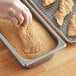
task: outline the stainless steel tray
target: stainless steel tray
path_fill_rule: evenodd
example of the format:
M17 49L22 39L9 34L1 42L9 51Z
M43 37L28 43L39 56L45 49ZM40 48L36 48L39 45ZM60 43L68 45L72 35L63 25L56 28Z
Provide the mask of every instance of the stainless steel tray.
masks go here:
M42 2L44 0L27 0L32 6L33 4L33 8L34 6L36 10L46 19L57 32L68 42L71 43L76 43L76 37L74 38L75 37L70 37L67 35L67 31L70 19L71 15L70 13L69 15L65 17L64 23L62 27L58 27L56 20L54 16L55 12L58 10L59 6L59 0L56 0L56 2L49 6L45 7L43 7ZM75 5L74 4L73 11L73 12L76 11L76 0L73 0Z
M36 65L41 63L42 62L47 60L52 57L53 54L60 49L64 48L65 46L66 48L66 44L55 32L44 20L39 14L38 16L38 13L31 7L33 6L29 6L31 5L26 1L24 1L24 4L28 5L26 6L30 8L28 9L31 9L31 11L38 20L42 22L40 23L43 23L43 26L46 27L46 28L49 32L53 38L56 43L56 48L55 48L52 50L51 50L45 54L42 55L36 58L30 59L25 59L20 56L10 44L9 42L8 44L8 42L4 36L0 33L0 39L5 45L14 56L19 62L23 67L30 68Z

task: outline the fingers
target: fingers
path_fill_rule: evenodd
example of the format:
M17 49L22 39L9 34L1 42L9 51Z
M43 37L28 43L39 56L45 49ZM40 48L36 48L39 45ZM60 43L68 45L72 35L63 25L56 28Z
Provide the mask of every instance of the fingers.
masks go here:
M8 15L5 19L9 19L8 20L12 22L10 23L12 23L16 26L18 23L18 21L15 16L12 16L12 17Z
M24 18L22 14L20 13L16 13L15 15L18 20L18 25L22 25L24 21Z
M22 13L24 17L24 21L22 25L24 25L24 26L29 24L29 17L27 12L22 12Z
M8 14L12 17L16 17L16 18L18 21L18 25L22 25L24 21L24 18L22 14L21 15L21 11L16 11L12 8L11 7L8 11ZM16 21L15 20L15 22L16 22Z
M31 23L32 19L32 15L30 11L24 4L20 3L21 5L22 6L23 6L22 10L24 11L22 13L24 17L24 20L23 25L29 25L27 24Z
M32 14L30 12L30 22L32 22Z
M32 15L31 12L29 10L24 4L20 3L20 4L17 4L13 8L11 8L8 10L8 13L11 16L11 19L12 21L15 21L14 23L16 22L16 23L18 23L18 25L24 25L25 26L25 25L28 25L32 21ZM15 20L12 19L13 16L15 18ZM18 21L18 22L16 22L16 21ZM15 20L17 20L15 21ZM21 8L20 7L21 7Z
M28 8L25 6L22 14L23 14L24 18L23 26L24 25L28 25L32 20L32 15Z
M20 9L16 11L12 8L9 9L8 13L11 17L15 16L18 21L18 25L24 25L24 26L29 24L32 20L32 16L28 8L26 7L27 6L23 7L23 9ZM20 12L20 10L21 10L21 11ZM16 22L16 21L15 20L15 22Z

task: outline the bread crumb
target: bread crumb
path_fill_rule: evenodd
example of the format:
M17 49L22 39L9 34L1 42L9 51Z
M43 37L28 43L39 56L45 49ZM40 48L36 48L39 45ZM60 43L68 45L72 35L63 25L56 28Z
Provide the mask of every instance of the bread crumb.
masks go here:
M23 36L21 36L21 39L19 33L19 28L17 28L10 22L6 20L0 20L0 31L5 37L12 46L20 56L26 59L30 59L35 58L44 54L45 54L45 53L50 51L56 47L56 44L52 37L46 29L47 28L43 27L44 26L40 23L34 18L33 19L32 25L31 23L30 26L24 28L20 28L21 30L20 29L21 35L23 34ZM23 42L24 40L24 44Z

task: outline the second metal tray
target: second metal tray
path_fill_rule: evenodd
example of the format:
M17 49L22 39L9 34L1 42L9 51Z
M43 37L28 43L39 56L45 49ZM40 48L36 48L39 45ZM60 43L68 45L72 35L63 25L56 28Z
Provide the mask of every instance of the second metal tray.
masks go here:
M49 6L45 7L43 7L42 2L43 4L43 0L27 0L32 6L33 4L33 8L34 6L36 10L39 11L40 14L50 23L53 28L55 28L55 29L67 42L72 43L76 43L76 38L72 37L69 37L67 34L68 27L71 15L72 14L70 14L66 16L62 27L59 27L57 24L56 20L54 16L55 12L58 10L59 6L59 0L56 0L56 2ZM76 11L76 0L73 0L74 2L73 12Z

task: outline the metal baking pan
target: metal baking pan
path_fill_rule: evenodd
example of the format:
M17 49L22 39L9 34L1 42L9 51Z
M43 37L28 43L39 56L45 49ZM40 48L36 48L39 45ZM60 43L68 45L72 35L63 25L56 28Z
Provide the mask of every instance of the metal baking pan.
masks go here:
M56 43L56 47L52 50L51 50L45 54L42 55L36 58L30 59L25 59L20 56L10 44L2 34L0 32L0 39L5 45L14 56L23 67L30 68L36 65L41 63L42 62L47 60L52 57L53 54L60 49L64 48L65 46L66 48L66 44L55 32L44 20L41 16L39 16L37 12L33 9L27 1L24 1L24 5L25 3L30 10L31 8L31 12L34 14L37 19L41 21L42 24L43 22L43 26L46 27L46 28L52 36L54 40Z
M51 50L45 54L36 58L30 59L26 59L22 58L10 44L2 34L0 32L0 39L5 45L13 55L23 67L28 68L30 68L36 65L41 63L42 62L47 60L52 57L54 53L60 49L64 48L65 46L66 48L66 43L54 32L50 27L49 29L49 25L44 25L49 31L51 34L56 43L56 48L52 50Z
M47 6L48 7L43 7L42 2L44 1L42 0L27 0L39 13L40 14L45 18L56 31L68 42L71 43L76 43L76 37L69 37L67 34L68 27L71 15L72 14L70 14L66 16L62 27L59 27L57 24L56 20L54 16L55 12L58 10L59 6L59 0L55 0L57 1L51 5ZM73 0L74 2L73 12L76 11L76 0Z

